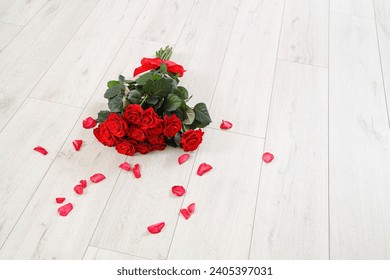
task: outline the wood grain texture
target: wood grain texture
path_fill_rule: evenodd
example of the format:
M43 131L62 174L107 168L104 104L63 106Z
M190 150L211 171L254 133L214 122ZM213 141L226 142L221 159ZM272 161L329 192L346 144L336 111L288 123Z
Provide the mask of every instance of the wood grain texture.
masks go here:
M168 258L173 259L247 259L249 254L250 240L253 226L253 222L261 163L261 152L263 148L263 140L257 138L228 133L224 131L206 129L204 141L198 153L190 180L188 191L184 200L183 207L187 207L190 203L196 203L195 213L187 220L177 213L178 222ZM197 168L203 161L213 166L212 170L202 176L195 175Z
M237 18L225 56L224 62L222 67L210 110L213 120L212 127L218 127L222 119L228 120L236 124L230 131L256 136L264 137L266 125L276 58L284 4L283 0L267 0L259 2L251 1L242 1L240 7Z
M373 0L329 0L330 2L330 12L333 13L338 13L347 15L351 15L361 17L371 18L375 18L373 3Z
M72 1L67 1L53 0L48 3L18 35L0 54L0 130L2 129L47 70L62 50L72 37L96 3L96 0Z
M49 1L47 0L15 0L11 1L5 0L0 0L0 21L13 24L24 25L33 17L34 17L37 12Z
M31 94L31 96L42 99L77 106L84 107L87 103L114 57L133 26L146 3L145 1L135 0L122 0L118 1L100 1L63 51ZM131 72L129 68L125 73Z
M0 53L12 40L18 33L22 27L14 24L9 24L0 22L0 34L1 38L0 45Z
M275 158L270 164L263 164L257 206L251 251L251 259L328 259L328 176L327 167L328 159L327 148L328 133L327 124L328 120L327 105L328 90L327 81L327 69L283 61L278 61L276 72L267 136L264 150L275 154Z
M9 124L0 134L0 145L2 149L0 157L0 247L2 246L8 235L19 217L42 180L73 126L82 110L64 105L52 104L45 101L32 100L28 99L22 106ZM47 149L48 155L44 156L32 150L39 145Z
M86 260L143 260L143 258L141 258L134 256L117 252L112 251L95 247L91 246L89 246L87 250L83 259Z
M81 259L86 251L94 231L121 169L117 166L125 160L125 156L118 154L115 150L104 146L95 139L92 130L83 129L81 124L83 119L89 116L95 116L98 111L106 108L107 104L103 96L106 86L106 81L132 67L138 61L140 56L153 52L159 44L129 39L124 44L98 88L94 96L69 136L66 140L64 145L14 229L12 233L0 252L0 259ZM79 196L73 191L73 187L82 179L87 179L92 175L99 172L105 174L107 178L103 181L97 184L89 182L84 194ZM59 216L57 212L59 205L55 203L54 198L63 196L67 198L66 202L71 202L74 206L73 211L66 217ZM76 139L84 140L81 150L76 153L71 142Z
M190 12L194 2L194 0L184 0L180 1L176 0L155 0L153 1L149 1L136 23L130 34L132 37L151 41L164 42L174 45L178 39L181 31L188 15Z
M386 111L375 26L375 20L359 18L335 14L331 15L330 42L329 110L329 119L330 209L330 236L331 244L330 251L332 259L390 259L390 226L388 222L390 218L390 191L389 187L390 177L388 170L390 163L390 134Z
M328 26L329 0L321 0L317 1L307 0L287 0L284 13L282 30L281 34L278 58L290 61L301 63L327 67L328 61Z

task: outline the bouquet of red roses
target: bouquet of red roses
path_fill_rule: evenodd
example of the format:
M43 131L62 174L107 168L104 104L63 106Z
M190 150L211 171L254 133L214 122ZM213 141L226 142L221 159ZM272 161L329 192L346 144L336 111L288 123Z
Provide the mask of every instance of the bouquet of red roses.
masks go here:
M110 147L114 146L119 153L132 156L137 152L144 154L156 150L164 150L167 145L174 147L180 147L185 151L193 151L201 144L203 133L202 129L212 122L206 106L203 102L190 107L186 104L191 97L183 86L178 86L180 77L185 73L184 67L169 60L172 53L172 48L168 46L156 52L156 58L143 58L139 67L135 69L134 76L144 73L133 80L127 80L121 74L117 80L109 81L104 96L108 101L108 110L100 111L96 120L100 125L93 131L95 136L102 144Z

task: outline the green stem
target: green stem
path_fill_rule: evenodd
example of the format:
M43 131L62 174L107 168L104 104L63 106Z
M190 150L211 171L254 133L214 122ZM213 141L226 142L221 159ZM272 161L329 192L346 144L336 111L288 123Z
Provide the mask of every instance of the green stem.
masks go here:
M148 97L148 95L146 95L140 104L141 108L142 106Z

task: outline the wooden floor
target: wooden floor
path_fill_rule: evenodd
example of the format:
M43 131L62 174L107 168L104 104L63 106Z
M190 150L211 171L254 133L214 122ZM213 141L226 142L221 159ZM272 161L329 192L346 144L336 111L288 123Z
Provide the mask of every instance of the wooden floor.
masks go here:
M390 259L390 130L389 126L390 88L390 1L380 0L144 0L0 0L0 259ZM174 149L126 158L96 141L91 130L82 129L81 121L107 107L103 96L107 81L123 74L129 78L143 56L153 56L155 50L168 44L175 46L173 59L188 69L181 82L194 95L192 104L203 100L209 106L213 122L206 130L204 142L181 167L176 162L182 151ZM90 183L84 195L76 196L73 185L99 171L108 177L98 185ZM54 199L62 195L75 205L68 217L59 217ZM138 180L117 167L125 160L141 164L142 178ZM196 212L188 221L179 215L179 209L196 202ZM146 226L162 221L167 224L159 235L148 235ZM183 185L188 190L185 197L174 197L169 193L172 185ZM196 176L196 169L204 161L215 167L202 177ZM263 164L261 157L266 150L276 155L273 163ZM235 124L230 131L219 130L222 118ZM75 152L71 142L75 139L84 139L81 152ZM50 151L45 157L32 150L38 144Z

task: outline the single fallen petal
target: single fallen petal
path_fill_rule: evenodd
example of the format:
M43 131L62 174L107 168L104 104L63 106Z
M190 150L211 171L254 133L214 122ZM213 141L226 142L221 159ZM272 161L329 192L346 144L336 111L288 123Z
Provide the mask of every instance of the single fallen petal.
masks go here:
M87 186L87 181L85 180L80 180L80 183L83 188L86 188Z
M181 196L184 195L185 191L186 192L183 186L173 186L172 189L172 193L177 196Z
M57 197L56 199L56 203L60 204L64 202L65 200L65 198L63 197Z
M180 209L180 212L186 220L190 218L191 214L187 209Z
M82 140L75 140L72 142L74 147L76 151L79 151L83 142Z
M269 163L270 162L274 159L274 155L268 152L267 152L263 154L262 158L265 163Z
M185 154L181 155L178 159L178 162L180 165L187 161L190 156L190 154Z
M222 122L220 126L221 129L225 129L226 130L232 128L233 124L232 123L228 121L222 120Z
M158 232L162 232L161 231L165 225L165 223L163 222L159 222L161 223L154 224L147 227L147 229L150 233L155 234L160 233Z
M202 163L198 168L197 173L200 177L201 176L205 173L211 170L212 168L212 166L206 163Z
M79 195L83 194L83 189L84 189L82 185L80 184L79 184L74 187L74 191Z
M135 177L136 178L140 178L141 176L140 170L140 166L139 164L135 164L133 168L133 173Z
M69 212L73 209L73 205L70 203L64 205L59 208L58 207L58 212L60 216L67 216Z
M83 126L85 129L89 129L95 127L97 124L96 120L91 117L89 117L83 120Z
M106 178L103 174L99 173L95 174L90 177L90 179L93 183L97 183L105 179Z
M34 148L34 150L44 155L47 155L48 153L46 149L40 146L38 146Z
M194 214L195 210L195 203L191 203L187 208L188 211L192 214Z
M120 167L120 168L126 171L130 171L131 170L131 166L128 162L124 162L118 166Z

